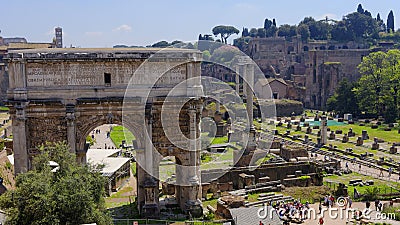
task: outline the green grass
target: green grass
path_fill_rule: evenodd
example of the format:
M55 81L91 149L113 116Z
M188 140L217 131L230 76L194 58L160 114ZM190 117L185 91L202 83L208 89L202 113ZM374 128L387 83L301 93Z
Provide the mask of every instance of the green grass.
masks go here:
M379 189L379 194L387 194L393 192L399 192L396 190L400 190L400 182L384 181L377 179L376 179L370 176L367 176L354 172L350 174L345 174L341 176L336 175L328 176L324 178L324 181L330 182L338 184L338 183L342 183L348 186L348 190L349 196L353 196L354 194L354 188L356 188L359 193L363 194L365 193L367 188L376 187ZM363 181L369 180L373 180L375 185L371 186L360 186L352 187L354 186L349 186L349 180L360 179ZM325 184L329 186L327 182Z
M5 106L0 106L0 111L9 111L9 108Z
M226 136L222 137L216 137L212 140L211 145L217 144L221 144L229 142L228 141L228 137Z
M208 205L212 206L215 210L217 207L217 199L208 199L210 200L202 201L202 203L204 208L208 207L206 206Z
M136 175L137 170L136 163L137 162L132 162L130 167L131 169L132 174L135 175Z
M133 144L131 143L133 142L131 141L136 139L132 133L126 128L125 128L122 126L114 126L110 134L110 137L116 147L118 147L121 145L122 141L122 140L126 140L126 144L129 145Z
M346 124L348 125L334 126L330 126L331 130L338 130L340 129L344 131L342 132L348 132L348 131L351 127L354 133L355 132L357 138L357 136L361 136L362 132L362 130L366 130L371 140L375 137L381 138L382 139L387 142L398 142L400 138L400 134L398 134L396 130L392 128L392 131L386 131L379 129L372 129L371 127L367 126L360 126L356 124Z
M389 213L394 213L395 217L395 220L400 221L400 206L396 206L398 207L390 207L383 209L383 213L386 213L387 216Z
M321 199L326 195L331 193L330 189L328 187L324 186L312 186L308 187L287 187L280 193L286 196L291 196L295 199L300 199L301 203L306 203L307 201L312 204L317 202Z

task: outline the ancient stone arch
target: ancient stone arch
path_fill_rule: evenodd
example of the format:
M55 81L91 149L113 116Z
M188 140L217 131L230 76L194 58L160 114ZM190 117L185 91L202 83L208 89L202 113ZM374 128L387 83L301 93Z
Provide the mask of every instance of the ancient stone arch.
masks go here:
M202 215L199 161L200 159L200 140L195 139L200 136L199 127L202 99L201 95L200 66L201 52L194 50L172 49L159 52L155 49L43 49L10 51L8 61L10 82L7 96L12 120L15 167L16 174L28 171L31 167L31 160L38 153L38 147L48 141L66 141L77 156L77 160L85 163L87 146L84 138L96 127L103 124L120 124L128 128L136 137L138 142L137 159L138 208L141 214L147 217L158 217L159 213L158 190L159 192L158 167L161 156L174 155L184 167L177 166L178 179L177 198L182 209L195 215ZM164 111L166 115L176 115L171 119L161 120ZM166 100L174 87L174 94Z

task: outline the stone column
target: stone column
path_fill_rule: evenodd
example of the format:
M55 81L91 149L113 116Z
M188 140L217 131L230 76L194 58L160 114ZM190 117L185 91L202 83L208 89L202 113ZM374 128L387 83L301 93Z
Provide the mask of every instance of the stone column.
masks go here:
M76 152L76 132L75 113L75 106L73 105L67 105L66 107L66 111L67 129L67 137L68 143L70 147L70 151L75 154Z
M247 77L246 72L247 74L246 65L244 64L239 64L239 70L241 73L243 80L242 86L243 96L243 100L246 96L247 92Z
M236 92L239 96L240 91L239 93L240 89L240 75L239 77L240 71L240 67L238 64L236 67L236 75L235 79L236 85L235 84Z
M249 122L248 127L251 128L253 127L253 93L252 89L254 85L254 68L252 64L246 64L245 67L245 75L247 83L246 84L246 108L249 119Z
M145 137L146 140L145 145L145 168L148 173L152 173L153 171L153 153L152 136L152 118L148 118L150 119L147 119L146 124L147 135Z
M220 94L218 91L216 94L216 113L219 112L220 112Z
M143 189L145 194L144 195L144 203L142 213L143 216L147 218L158 218L160 212L158 202L158 181L153 177L154 173L154 160L152 138L152 125L153 123L151 114L146 120L146 128L147 132L144 136L146 140L145 143L144 158L145 166L144 164L145 173L144 180L142 184Z
M327 118L326 116L322 116L321 119L321 144L323 145L327 144Z
M29 162L27 145L26 122L27 121L25 109L27 103L18 103L13 107L15 107L16 113L12 120L13 141L14 161L15 175L26 172L30 169L29 166Z
M200 146L198 146L197 135L198 124L197 123L197 110L196 105L190 105L189 108L190 125L189 156L189 164L186 170L188 173L188 186L186 190L185 196L187 197L185 204L185 210L195 217L201 216L203 210L201 204L201 202L198 197L201 190L200 189L201 183L197 171L198 166L199 168L199 162L198 158L200 157Z

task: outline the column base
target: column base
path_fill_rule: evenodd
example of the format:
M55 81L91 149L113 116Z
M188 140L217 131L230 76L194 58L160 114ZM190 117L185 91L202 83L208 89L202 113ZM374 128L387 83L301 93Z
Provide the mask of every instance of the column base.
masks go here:
M186 213L190 214L193 217L198 218L202 216L203 216L203 208L202 204L199 200L193 201L194 200L190 200L185 203L185 209Z
M156 204L145 204L142 209L142 216L145 218L158 218L161 216L159 215L160 211L159 206Z

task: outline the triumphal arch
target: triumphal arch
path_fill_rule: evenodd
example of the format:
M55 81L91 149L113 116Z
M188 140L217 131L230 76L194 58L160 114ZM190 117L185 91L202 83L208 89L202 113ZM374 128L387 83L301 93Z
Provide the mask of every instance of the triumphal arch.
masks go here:
M11 51L8 56L9 88L7 93L12 123L14 146L15 174L27 172L31 167L31 160L38 153L38 147L46 142L66 141L79 162L86 163L86 137L93 129L102 124L120 124L126 127L136 136L138 147L137 151L138 205L141 214L148 217L157 217L159 213L159 188L158 171L161 158L167 156L176 156L176 200L183 210L197 215L202 213L199 163L200 159L199 125L202 100L202 90L200 76L201 52L196 50L172 49L104 49L63 48L65 49L40 49Z

